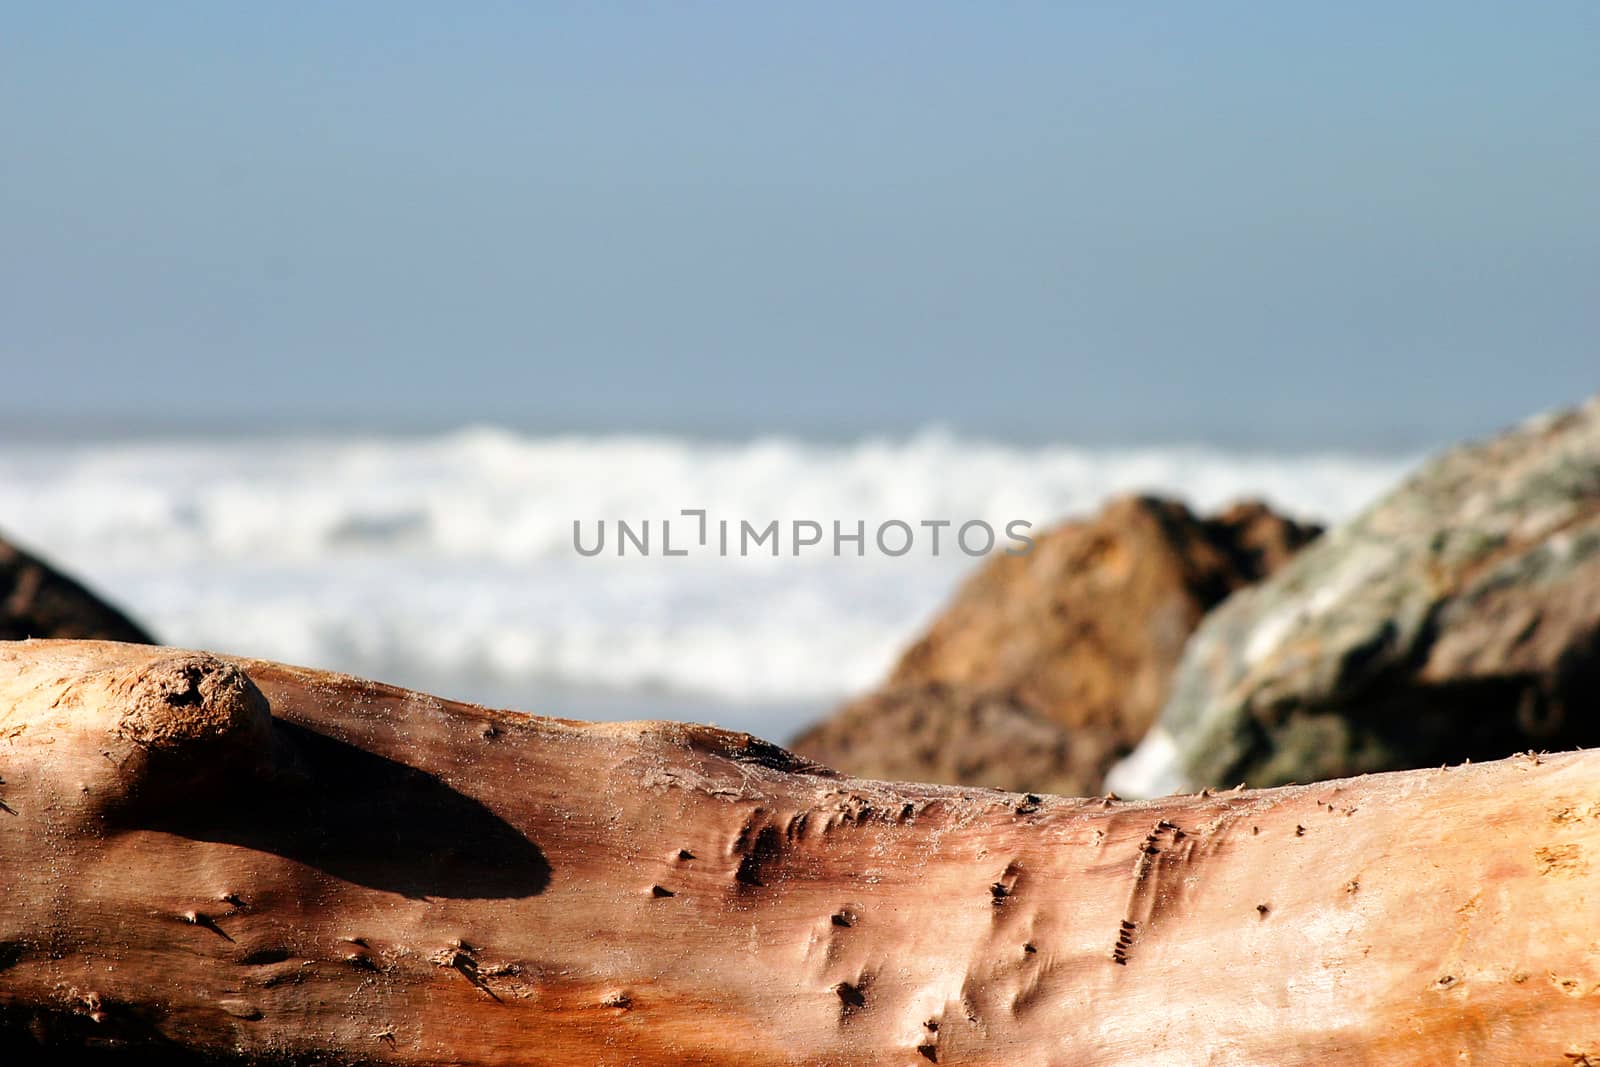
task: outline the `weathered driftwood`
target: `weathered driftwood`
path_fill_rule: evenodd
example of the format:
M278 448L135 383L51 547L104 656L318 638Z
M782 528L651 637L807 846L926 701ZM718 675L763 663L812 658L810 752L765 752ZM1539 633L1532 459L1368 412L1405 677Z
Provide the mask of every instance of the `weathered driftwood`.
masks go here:
M1129 804L843 779L748 736L671 723L592 725L467 707L347 677L195 653L102 643L28 642L0 647L0 1062L76 1062L60 1050L90 1048L167 1063L185 1058L427 1064L1294 1064L1600 1064L1600 930L1592 866L1600 857L1600 753L1580 753L1272 790Z

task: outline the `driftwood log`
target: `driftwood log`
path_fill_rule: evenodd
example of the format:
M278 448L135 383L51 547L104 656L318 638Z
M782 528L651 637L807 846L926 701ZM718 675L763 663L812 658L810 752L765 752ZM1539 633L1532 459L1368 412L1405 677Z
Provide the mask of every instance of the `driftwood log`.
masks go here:
M594 725L463 706L349 677L191 652L85 641L0 644L0 1062L849 1065L1345 1064L1600 1064L1600 753L1566 754L1279 789L1128 804L843 778L746 735L668 722Z

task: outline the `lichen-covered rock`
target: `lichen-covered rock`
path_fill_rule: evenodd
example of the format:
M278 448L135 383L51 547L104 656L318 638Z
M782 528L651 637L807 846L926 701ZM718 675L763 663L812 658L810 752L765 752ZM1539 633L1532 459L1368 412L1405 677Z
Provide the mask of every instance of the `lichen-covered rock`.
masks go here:
M1274 514L1260 503L1241 504L1212 519L1198 517L1180 503L1149 498L1115 500L1093 519L1064 524L1039 536L1031 553L994 556L971 577L926 633L908 649L882 688L851 703L794 741L795 750L856 775L1073 793L1094 792L1111 762L1131 749L1156 717L1188 635L1206 611L1233 591L1270 573L1319 531Z
M1115 768L1107 785L1125 795L1152 795L1243 780L1262 785L1505 755L1520 749L1600 744L1600 532L1600 397L1576 410L1537 418L1499 437L1443 453L1361 516L1332 531L1267 582L1235 594L1208 617L1190 641L1159 722L1134 754Z
M74 580L60 573L44 561L0 539L0 641L33 638L97 639L146 644L155 643L153 638L135 623Z

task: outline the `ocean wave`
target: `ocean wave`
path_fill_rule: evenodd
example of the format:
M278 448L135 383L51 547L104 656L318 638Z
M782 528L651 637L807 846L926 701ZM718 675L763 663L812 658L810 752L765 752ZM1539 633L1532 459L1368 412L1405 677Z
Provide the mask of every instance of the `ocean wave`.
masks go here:
M958 552L848 555L715 556L580 556L573 548L573 522L663 520L702 507L714 521L857 523L984 520L997 529L1019 518L1039 529L1128 492L1158 492L1210 511L1242 497L1259 497L1302 518L1342 519L1370 501L1413 466L1416 456L1247 454L1203 447L1090 448L1061 445L1022 447L933 432L831 445L775 437L733 444L647 436L532 436L482 428L426 437L305 437L0 445L0 530L43 553L122 604L168 641L344 670L475 699L557 686L701 694L719 700L825 702L875 681L975 561Z

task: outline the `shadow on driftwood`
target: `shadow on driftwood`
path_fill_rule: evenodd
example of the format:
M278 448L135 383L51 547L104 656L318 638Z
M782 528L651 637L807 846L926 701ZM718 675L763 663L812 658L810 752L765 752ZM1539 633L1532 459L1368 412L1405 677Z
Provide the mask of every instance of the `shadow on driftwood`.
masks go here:
M199 1052L158 1032L160 1013L140 1005L116 1003L107 1005L115 1013L103 1021L92 1019L88 1013L57 1007L43 1007L20 1004L0 1004L0 1063L10 1067L21 1067L92 1064L96 1067L217 1067L248 1064L287 1063L287 1057L276 1061L253 1057L244 1052Z
M153 812L142 822L148 827L194 839L228 843L275 854L318 869L355 884L418 898L518 898L540 894L549 883L551 867L539 847L488 808L425 772L282 720L273 725L293 757L293 770L268 781L244 781L218 802Z

